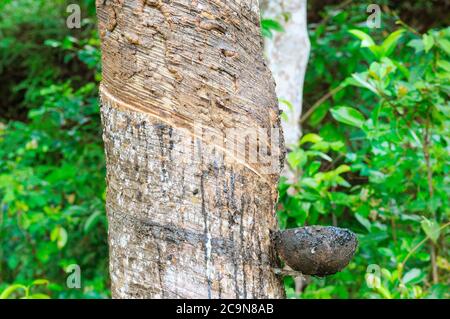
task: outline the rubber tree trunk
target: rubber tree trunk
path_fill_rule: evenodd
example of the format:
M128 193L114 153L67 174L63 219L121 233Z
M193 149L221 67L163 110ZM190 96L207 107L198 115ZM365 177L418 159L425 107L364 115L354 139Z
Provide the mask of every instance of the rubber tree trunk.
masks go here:
M97 6L103 58L103 80L101 86L102 116L107 164L107 196L106 205L109 223L110 271L113 298L284 298L281 278L274 274L273 267L279 267L270 236L271 230L277 229L274 207L277 200L277 183L284 158L283 144L274 82L264 61L257 0L98 0ZM264 129L270 129L270 133L259 133L257 140L266 142L252 148L241 141ZM254 155L250 149L258 150L257 161L247 160ZM264 155L271 160L260 160Z
M304 78L306 72L310 51L310 43L307 26L307 0L266 0L263 5L265 18L271 18L281 22L286 32L279 33L275 33L273 39L266 40L266 52L270 68L277 84L276 92L279 98L289 101L293 107L289 108L285 103L280 104L287 117L287 121L283 120L283 129L287 146L297 145L301 135L301 128L299 123L302 112ZM289 19L285 21L282 13L289 13Z

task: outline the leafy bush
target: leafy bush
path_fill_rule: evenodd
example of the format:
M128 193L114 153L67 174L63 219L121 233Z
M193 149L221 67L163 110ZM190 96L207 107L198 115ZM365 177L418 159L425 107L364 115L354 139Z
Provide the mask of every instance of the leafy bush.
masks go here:
M306 88L316 87L325 81L308 82L323 70L333 93L320 100L308 114L304 135L299 144L288 156L288 163L296 173L296 182L284 180L280 186L279 218L282 227L295 227L310 224L336 225L349 228L357 232L360 241L359 252L346 270L326 279L312 279L301 297L306 298L448 298L448 252L445 239L449 224L448 194L449 136L448 100L450 79L450 28L430 31L423 35L402 23L404 27L386 36L379 44L365 30L342 27L350 38L345 46L353 51L340 54L340 47L335 51L321 52L314 47L314 43L330 43L340 33L324 34L320 25L313 34L313 56ZM344 72L329 72L323 61L330 61L327 55L334 55ZM287 279L288 296L295 297L293 281ZM347 15L343 10L333 16ZM334 74L343 74L341 81Z
M2 298L14 297L39 298L48 294L55 298L89 297L100 298L109 296L106 220L104 212L105 166L100 124L97 86L100 79L100 60L99 41L95 32L95 20L85 19L83 31L71 31L65 27L65 2L60 1L50 4L44 1L20 1L2 5L0 32L3 36L0 44L7 49L1 51L2 56L0 68L4 71L2 78L8 79L2 89L8 92L7 97L16 95L12 105L2 106L3 117L9 120L0 125L0 237L2 241L0 255L0 291L4 290ZM78 264L81 269L82 289L69 289L65 283L69 274L64 271L70 264ZM35 289L46 293L30 293L30 286L41 285ZM23 36L23 30L29 28L35 31ZM48 285L42 286L44 282L38 278L44 278L49 281ZM93 7L93 0L86 5ZM17 79L10 75L18 73Z

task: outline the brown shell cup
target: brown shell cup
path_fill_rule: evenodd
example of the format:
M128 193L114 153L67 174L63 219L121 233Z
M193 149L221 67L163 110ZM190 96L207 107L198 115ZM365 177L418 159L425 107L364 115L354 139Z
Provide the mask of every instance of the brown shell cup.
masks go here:
M289 267L306 275L310 275L322 277L334 274L342 270L348 265L354 254L358 245L358 241L356 235L348 230L335 227L312 226L304 227L279 231L274 235L275 245L279 255Z

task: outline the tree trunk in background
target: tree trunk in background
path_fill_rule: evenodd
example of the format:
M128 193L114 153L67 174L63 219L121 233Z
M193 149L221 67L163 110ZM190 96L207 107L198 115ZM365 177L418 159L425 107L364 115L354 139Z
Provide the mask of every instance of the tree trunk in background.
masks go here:
M270 68L273 74L277 86L276 91L279 98L289 101L293 106L292 110L281 102L281 108L287 116L288 121L283 120L283 128L286 144L289 148L293 145L297 145L301 134L301 129L299 123L302 111L303 95L303 85L309 57L310 49L310 43L308 35L307 22L307 0L265 0L264 9L264 17L274 19L282 23L286 31L282 33L275 33L273 39L266 40L266 51ZM291 15L288 21L284 21L282 13L290 13Z
M272 140L266 145L276 157L272 171L267 170L267 163L242 161L242 153L228 152L229 130L247 130L251 127L281 129L274 82L263 58L263 48L260 33L258 1L244 0L96 0L103 57L103 79L101 87L102 115L107 163L108 192L106 205L109 223L110 267L113 298L281 298L285 296L281 280L271 269L279 266L270 237L270 231L278 228L273 207L277 200L277 183L284 158L283 143ZM244 146L244 159L248 146ZM224 148L226 155L220 156Z
M307 0L265 0L262 4L264 12L264 17L276 20L282 23L285 32L279 33L275 33L273 39L267 39L265 45L266 52L270 68L277 84L276 91L279 98L286 100L292 104L292 109L283 103L279 103L287 118L287 120L283 119L282 123L286 145L290 147L297 145L301 135L300 119L302 114L303 94L303 87L310 51L310 42L308 34L307 21ZM283 174L291 183L296 183L298 178L286 163ZM296 293L301 293L308 279L303 277L295 277ZM284 20L283 13L290 13L289 21Z

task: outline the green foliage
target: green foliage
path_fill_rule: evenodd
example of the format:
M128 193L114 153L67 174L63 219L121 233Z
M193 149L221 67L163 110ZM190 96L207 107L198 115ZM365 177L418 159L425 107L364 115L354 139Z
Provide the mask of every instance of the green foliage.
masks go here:
M19 284L14 284L7 287L4 291L0 293L0 299L7 299L11 297L13 295L21 295L18 293L23 293L23 295L20 299L47 299L51 298L48 295L40 293L31 293L31 289L36 286L43 285L48 285L48 281L44 279L36 279L38 280L34 280L31 284L27 286Z
M37 298L49 296L53 298L71 298L80 297L101 298L109 296L109 283L107 267L107 246L106 221L104 210L105 171L98 100L98 82L100 78L100 57L99 42L95 30L94 19L83 19L84 26L81 31L71 31L65 27L65 2L24 1L4 3L0 17L1 45L7 49L1 51L0 68L5 79L1 87L8 92L7 97L16 94L10 105L2 106L3 117L8 121L0 122L0 290L3 298L14 297ZM66 284L66 266L77 263L81 268L82 289L69 289ZM30 287L45 283L33 278L46 278L50 284L40 288L42 294L30 293ZM94 1L87 1L85 9L94 7ZM26 29L35 30L22 37Z
M288 162L295 173L297 179L281 182L278 214L281 226L289 228L310 224L336 225L349 228L358 234L360 245L355 258L343 272L325 279L312 279L300 297L295 294L292 280L286 280L288 296L310 298L449 298L447 237L449 222L449 114L449 92L450 87L449 52L450 28L429 31L422 35L405 25L389 34L368 33L358 25L348 20L351 8L330 15L332 20L339 25L338 31L328 31L329 20L317 26L311 35L313 50L305 92L318 92L325 83L334 93L317 105L303 122L305 134L297 147L288 156ZM378 273L369 272L370 265L377 265Z
M360 247L355 258L344 271L326 279L311 278L300 296L295 293L293 278L285 278L288 297L315 298L449 298L449 266L448 257L449 131L448 118L449 102L450 44L449 29L436 28L420 34L403 23L395 24L398 19L393 12L383 12L382 29L365 28L367 0L356 3L348 2L346 7L333 6L320 10L321 20L310 23L312 49L305 87L305 107L308 111L302 120L305 133L298 145L288 156L288 162L299 179L280 182L280 200L278 211L281 226L287 228L311 224L337 225L350 228L358 234ZM95 25L95 0L82 0L82 30L70 30L65 27L67 1L2 0L0 7L0 193L0 298L109 298L106 221L104 209L105 170L100 128L97 85L100 79L100 51ZM81 267L82 289L68 289L66 270L72 263ZM262 34L270 39L275 32L284 32L280 22L263 18ZM419 14L436 9L419 1L414 6ZM437 281L433 276L433 268L438 274Z
M261 22L261 31L263 36L270 39L273 38L273 32L283 32L285 31L283 27L278 21L271 19L262 19Z

